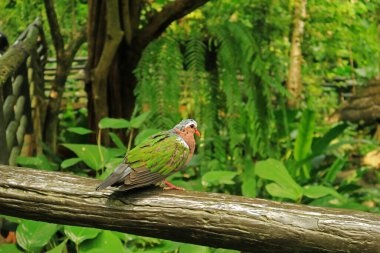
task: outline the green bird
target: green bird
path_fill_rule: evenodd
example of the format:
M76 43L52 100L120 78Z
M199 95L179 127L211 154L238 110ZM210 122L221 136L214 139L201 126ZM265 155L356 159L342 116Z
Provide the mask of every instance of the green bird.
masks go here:
M122 163L118 165L112 174L95 189L101 190L109 186L118 187L118 190L128 190L151 185L155 185L163 181L170 189L183 189L177 187L165 180L169 176L185 167L191 159L194 153L195 147L194 133L200 136L197 126L197 122L192 119L183 120L172 129L158 133L146 139L141 143L127 153Z

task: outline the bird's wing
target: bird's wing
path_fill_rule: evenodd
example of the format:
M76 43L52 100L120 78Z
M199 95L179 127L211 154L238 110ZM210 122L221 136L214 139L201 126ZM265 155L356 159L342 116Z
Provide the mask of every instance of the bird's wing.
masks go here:
M189 147L180 136L167 132L163 132L148 139L129 152L125 157L125 161L132 169L131 173L125 179L123 188L134 188L157 183L182 167L183 167L190 153Z
M187 145L180 136L177 135L170 132L162 132L145 140L133 149L128 152L125 158L124 163L119 165L115 170L98 188L99 190L109 186L120 186L119 190L126 190L157 183L182 167L185 163L190 153L189 147Z

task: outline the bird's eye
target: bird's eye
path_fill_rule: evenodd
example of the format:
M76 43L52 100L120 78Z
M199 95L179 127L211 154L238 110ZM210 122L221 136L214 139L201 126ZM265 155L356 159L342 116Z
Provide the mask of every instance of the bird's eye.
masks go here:
M194 124L191 124L190 127L193 128L194 128Z

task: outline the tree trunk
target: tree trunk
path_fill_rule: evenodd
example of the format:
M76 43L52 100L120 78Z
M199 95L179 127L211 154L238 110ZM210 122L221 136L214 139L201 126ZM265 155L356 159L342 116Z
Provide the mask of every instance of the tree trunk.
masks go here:
M56 151L57 139L58 121L59 123L58 117L65 84L70 70L70 66L68 66L57 59L57 67L56 74L52 88L49 95L49 100L47 108L46 115L44 130L44 141L51 149L54 153Z
M56 152L57 146L58 117L62 98L66 81L69 74L71 65L75 55L81 46L86 40L86 27L84 26L75 36L71 38L65 49L64 40L60 30L57 15L54 6L53 0L44 0L46 12L57 59L57 65L56 74L49 96L49 100L47 108L44 129L44 143L50 148L52 152Z
M149 43L162 34L167 27L174 21L181 18L192 11L206 3L209 0L178 0L169 3L159 12L152 14L147 23L143 25L140 19L140 12L145 2L138 0L134 1L122 0L119 7L120 15L115 15L109 16L104 1L99 1L89 0L89 28L88 32L89 42L89 54L88 64L89 68L86 89L89 99L88 107L89 117L89 127L97 130L98 122L102 117L130 118L134 110L136 97L135 99L134 90L138 81L133 73L141 57L142 52ZM100 67L102 63L102 56L107 63L103 62L106 68ZM96 74L96 69L103 70L101 75ZM125 35L119 40L119 38L123 33ZM109 55L106 60L104 58L105 55ZM111 50L111 54L105 53ZM107 7L111 4L107 2Z
M296 0L294 4L293 27L290 57L290 63L287 82L287 88L291 96L288 100L288 106L292 108L298 107L301 101L302 85L301 73L302 55L302 48L301 50L303 36L304 32L304 21L306 18L306 12L307 0Z
M5 166L0 166L0 212L7 215L63 224L94 227L172 240L221 248L228 248L251 252L380 252L380 215L356 211L316 207L270 201L222 194L172 190L166 191L158 188L115 193L111 189L96 193L95 188L101 181L69 174Z

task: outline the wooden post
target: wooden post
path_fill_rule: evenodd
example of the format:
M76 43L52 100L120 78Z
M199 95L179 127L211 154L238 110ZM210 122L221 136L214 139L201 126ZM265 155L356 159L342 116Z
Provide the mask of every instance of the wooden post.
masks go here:
M33 133L33 127L31 113L31 102L29 90L29 78L28 74L27 61L32 52L36 50L39 43L39 37L41 37L41 28L42 24L40 20L36 19L19 37L14 45L12 45L9 49L0 59L0 86L1 94L0 104L1 108L0 117L0 163L7 164L16 164L15 159L19 154L24 141L24 135ZM44 51L43 48L39 51Z
M3 89L3 88L0 83L0 151L1 149L0 156L0 164L7 164L8 151L6 143L6 135L5 126L6 128L5 121L3 111L4 98Z

